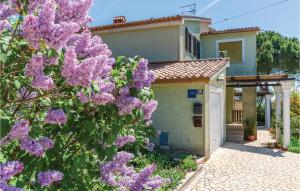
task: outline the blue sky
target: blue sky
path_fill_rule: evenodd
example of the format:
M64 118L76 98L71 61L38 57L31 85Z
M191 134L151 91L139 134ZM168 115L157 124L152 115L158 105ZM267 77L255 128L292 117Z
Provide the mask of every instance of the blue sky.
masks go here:
M181 14L184 10L179 7L192 3L197 3L198 16L208 17L213 19L214 22L237 15L278 2L283 0L94 0L94 5L90 13L94 21L91 25L96 26L94 25L110 24L114 16L125 15L128 21L132 21L151 18ZM300 37L300 0L289 0L286 2L242 17L218 24L212 26L215 28L220 29L253 26L258 26L263 30L273 30L290 37Z

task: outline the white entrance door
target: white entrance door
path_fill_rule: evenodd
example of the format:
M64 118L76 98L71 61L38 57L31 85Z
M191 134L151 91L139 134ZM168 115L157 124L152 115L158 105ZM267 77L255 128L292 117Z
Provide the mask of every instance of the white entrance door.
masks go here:
M218 89L215 90L217 91L210 91L209 100L209 119L210 139L210 154L211 154L222 145L223 123L222 98L222 90Z

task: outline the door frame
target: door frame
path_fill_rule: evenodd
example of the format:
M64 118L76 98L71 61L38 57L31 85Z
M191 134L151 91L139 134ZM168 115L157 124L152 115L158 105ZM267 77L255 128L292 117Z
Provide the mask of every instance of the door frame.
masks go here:
M220 107L220 113L221 111L220 120L221 131L220 134L220 145L223 145L225 142L225 138L224 133L225 135L225 128L224 130L225 125L224 120L224 89L222 88L218 88L213 86L209 86L209 96L210 98L210 93L215 93L220 95L219 97L221 106ZM211 134L210 123L210 116L209 116L208 116L209 122L208 121L209 137L209 141L208 141L210 146L209 147L209 151L210 155L212 154L211 149L211 137L210 132ZM212 101L209 97L208 112L209 112L211 107ZM209 115L211 114L209 113Z

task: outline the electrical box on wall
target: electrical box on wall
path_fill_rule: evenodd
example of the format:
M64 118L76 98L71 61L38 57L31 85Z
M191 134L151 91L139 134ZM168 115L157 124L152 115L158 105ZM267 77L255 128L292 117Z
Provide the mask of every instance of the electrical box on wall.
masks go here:
M202 103L194 103L193 106L193 114L202 114Z
M194 127L198 127L202 128L202 116L195 116L193 117Z

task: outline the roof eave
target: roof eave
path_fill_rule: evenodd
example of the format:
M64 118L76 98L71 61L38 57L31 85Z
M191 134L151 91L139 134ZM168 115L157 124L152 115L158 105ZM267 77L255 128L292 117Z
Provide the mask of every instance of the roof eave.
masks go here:
M186 83L199 83L208 84L210 82L210 78L208 77L203 77L199 78L191 78L175 79L156 79L153 83L153 85L164 84L176 84L181 83L179 84Z

